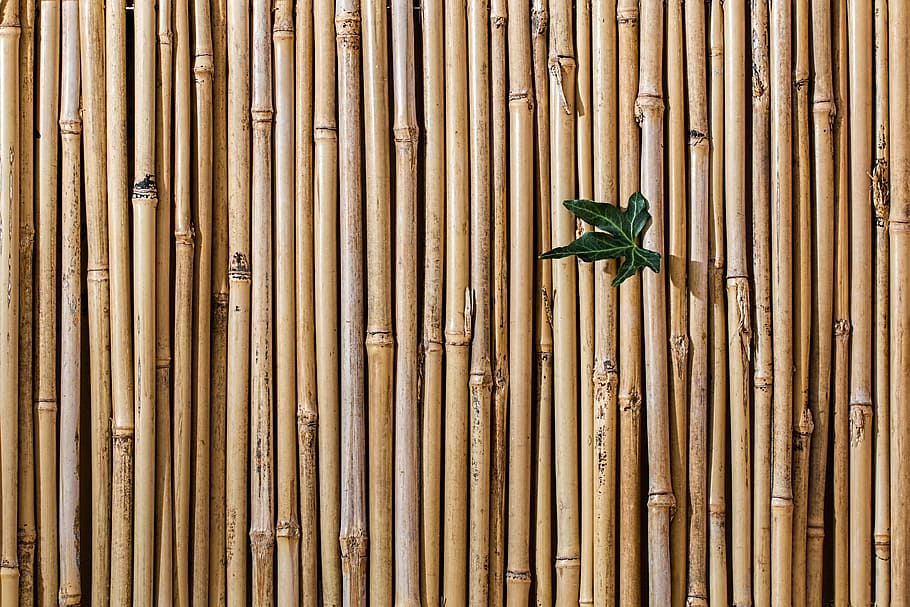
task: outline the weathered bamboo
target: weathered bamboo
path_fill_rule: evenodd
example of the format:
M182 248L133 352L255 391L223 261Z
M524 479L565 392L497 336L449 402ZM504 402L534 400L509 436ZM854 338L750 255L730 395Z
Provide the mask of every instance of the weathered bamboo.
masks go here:
M772 152L771 175L771 250L772 270L774 375L773 434L772 438L771 549L771 604L775 607L791 604L793 501L791 474L793 402L793 368L792 327L793 318L792 283L792 158L791 139L792 125L791 102L791 40L790 5L775 2L771 7L771 31L770 54L771 78L771 146Z
M532 89L530 19L528 3L517 0L510 0L508 5L509 137L509 221L510 225L508 375L510 380L509 397L509 451L506 590L506 604L510 607L527 607L531 586L530 558L532 453L531 446L533 385L532 376L534 237L534 150L533 129L534 93Z
M888 228L890 209L890 178L889 161L890 157L888 56L889 50L887 0L878 0L875 4L875 57L875 157L872 173L872 183L876 233L875 280L875 332L874 336L875 354L874 392L875 452L874 527L873 531L874 553L874 598L877 605L889 605L891 596L890 537L890 402L889 395L890 373L889 312L890 268L890 244Z
M81 278L81 143L82 121L79 113L80 83L79 3L75 0L63 0L61 7L61 75L60 94L61 171L60 182L61 207L60 222L61 234L60 401L59 524L60 578L58 605L80 605L82 601L82 572L80 568L80 427L82 387L81 337L82 327ZM4 566L3 604L17 604L18 570L12 580L15 586L8 588L10 567ZM4 528L15 528L5 513ZM8 534L4 534L4 544L10 544ZM8 433L13 424L6 424L4 430ZM3 473L4 482L11 477L8 473ZM10 553L4 545L4 554Z
M128 165L126 111L126 12L123 2L105 2L105 62L107 129L106 145L107 167L107 191L111 306L110 316L111 328L112 437L111 574L110 599L112 606L123 607L132 604L134 482L134 392L130 256Z
M276 1L272 33L274 56L274 229L275 321L277 328L274 338L276 388L277 516L275 530L277 553L277 605L299 605L301 565L299 549L300 535L298 483L297 374L297 333L289 328L296 324L296 200L295 180L296 174L295 133L295 33L291 0ZM304 499L311 505L311 485L304 489ZM311 312L312 301L310 290L308 305ZM315 547L311 539L308 548ZM306 354L313 356L312 348Z
M442 463L443 375L443 282L445 167L444 51L443 46L443 3L437 0L421 2L423 69L423 94L425 147L424 156L424 240L422 344L422 445L421 460L422 470L421 487L421 601L428 606L440 603L440 545L442 541L440 525L440 505L442 501L441 468Z
M195 250L193 274L193 356L192 378L194 407L193 430L193 478L191 526L192 534L192 595L194 604L203 604L209 600L209 577L211 438L211 354L213 339L212 309L213 145L213 97L214 58L210 1L194 0L191 21L193 32L193 80L195 87L195 152L193 232ZM183 242L178 235L178 247Z
M617 313L618 295L610 283L616 271L615 260L594 264L594 292L595 324L593 372L594 403L593 478L593 604L598 607L614 605L616 590L616 538L617 404ZM616 203L618 191L618 130L616 1L593 4L592 11L593 125L594 138L593 157L594 166L593 193L596 200Z
M405 0L399 0L392 3L392 50L394 81L394 123L396 183L395 194L396 222L396 275L397 297L395 319L398 330L396 358L395 439L395 604L402 607L416 607L420 605L419 554L419 513L415 506L419 499L418 357L417 306L417 260L415 254L418 239L417 204L418 193L417 168L418 129L416 116L414 30L411 4Z
M58 0L42 0L39 21L37 133L41 135L37 142L36 187L38 248L36 262L36 312L37 326L35 335L35 376L36 455L38 490L38 514L37 518L38 538L37 603L40 607L53 607L57 605L59 566L57 511L58 507L57 453L58 403L57 363L58 359L56 286L57 278L58 139L59 43L60 9Z
M446 225L445 348L445 448L443 548L443 604L468 605L468 520L469 498L468 490L469 442L469 347L471 338L472 298L469 289L469 213L468 148L469 144L467 95L468 91L467 74L464 52L467 41L465 5L446 1L444 10L446 42L445 50L446 180Z
M751 4L752 110L752 250L755 312L753 374L754 419L753 424L753 532L752 587L754 604L758 607L769 607L771 587L770 571L771 537L771 420L773 388L772 347L770 228L770 124L769 8L767 0L753 0Z
M809 392L809 405L815 427L810 453L805 576L806 605L820 605L823 598L823 543L825 532L824 514L828 449L828 427L832 348L834 272L835 187L833 134L832 130L835 113L832 82L831 27L830 3L812 0L812 57L815 77L812 108L815 187L814 213L815 219L815 240L813 265L816 298L812 316L813 333L817 335L812 344Z
M470 283L471 313L465 315L465 324L472 328L469 379L469 463L470 467L468 541L468 604L479 607L489 605L490 452L492 371L491 364L491 326L490 257L491 235L490 159L489 132L490 128L489 91L488 22L486 0L472 0L467 3L468 43L468 69L470 153Z
M688 310L691 359L688 392L689 401L688 484L688 498L691 508L688 533L687 584L686 603L689 607L706 607L708 603L707 576L707 467L709 382L709 313L710 255L709 224L711 215L710 194L710 145L708 115L705 31L705 5L701 3L685 3L685 31L686 75L688 83L689 152L689 261L688 276L689 306Z

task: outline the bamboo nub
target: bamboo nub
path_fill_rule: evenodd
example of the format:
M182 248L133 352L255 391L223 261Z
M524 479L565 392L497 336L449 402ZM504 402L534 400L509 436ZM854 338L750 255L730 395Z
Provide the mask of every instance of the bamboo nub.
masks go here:
M865 440L868 420L871 420L873 413L873 404L869 401L851 401L849 405L849 417L850 445L854 447Z

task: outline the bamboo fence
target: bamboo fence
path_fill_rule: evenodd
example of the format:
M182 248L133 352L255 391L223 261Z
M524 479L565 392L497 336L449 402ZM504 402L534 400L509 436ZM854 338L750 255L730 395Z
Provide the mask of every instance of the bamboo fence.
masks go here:
M910 66L910 6L897 0L672 0L419 0L0 0L0 606L123 605L674 606L910 606L910 239ZM617 261L540 260L538 256L595 229L562 207L565 199L595 199L622 208L640 190L652 216L641 243L663 257L659 274L645 268L614 289Z

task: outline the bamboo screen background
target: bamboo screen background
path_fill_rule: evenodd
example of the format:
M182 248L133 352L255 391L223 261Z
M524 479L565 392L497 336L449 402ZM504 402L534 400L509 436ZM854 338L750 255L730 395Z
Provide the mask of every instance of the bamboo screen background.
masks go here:
M910 6L887 0L509 1L301 0L0 0L0 604L13 605L507 605L907 605L910 600L910 340L910 114ZM587 230L560 203L575 196L623 204L640 189L654 214L643 243L663 255L660 274L647 270L612 290L616 262L539 261L536 255Z

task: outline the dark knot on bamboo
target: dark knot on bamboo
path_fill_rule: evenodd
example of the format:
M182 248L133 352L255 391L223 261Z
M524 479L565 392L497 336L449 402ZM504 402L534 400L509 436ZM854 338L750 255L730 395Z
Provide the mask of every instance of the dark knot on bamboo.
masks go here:
M242 252L236 252L232 255L228 273L229 279L233 282L249 282L251 279L250 265L248 256Z
M511 569L506 572L506 581L512 581L518 583L522 583L531 584L531 576L530 571L526 570L511 570Z
M132 189L132 199L134 203L139 203L144 201L150 203L154 206L157 206L158 198L158 193L155 175L147 174L140 179L134 182Z
M688 144L693 147L695 147L703 143L707 143L708 139L707 134L695 129L689 130L688 139Z
M619 394L618 401L620 411L631 415L636 418L640 413L642 399L640 394L636 389L626 394Z
M491 27L494 29L501 29L505 27L508 23L508 19L507 15L497 15L491 14Z
M835 337L848 337L852 331L851 325L849 319L839 319L835 321L834 328L834 333Z
M350 50L355 51L360 49L361 41L361 19L359 13L349 12L340 12L335 16L336 38L339 44L343 47Z
M545 36L548 28L548 13L546 8L534 8L531 12L532 36Z

